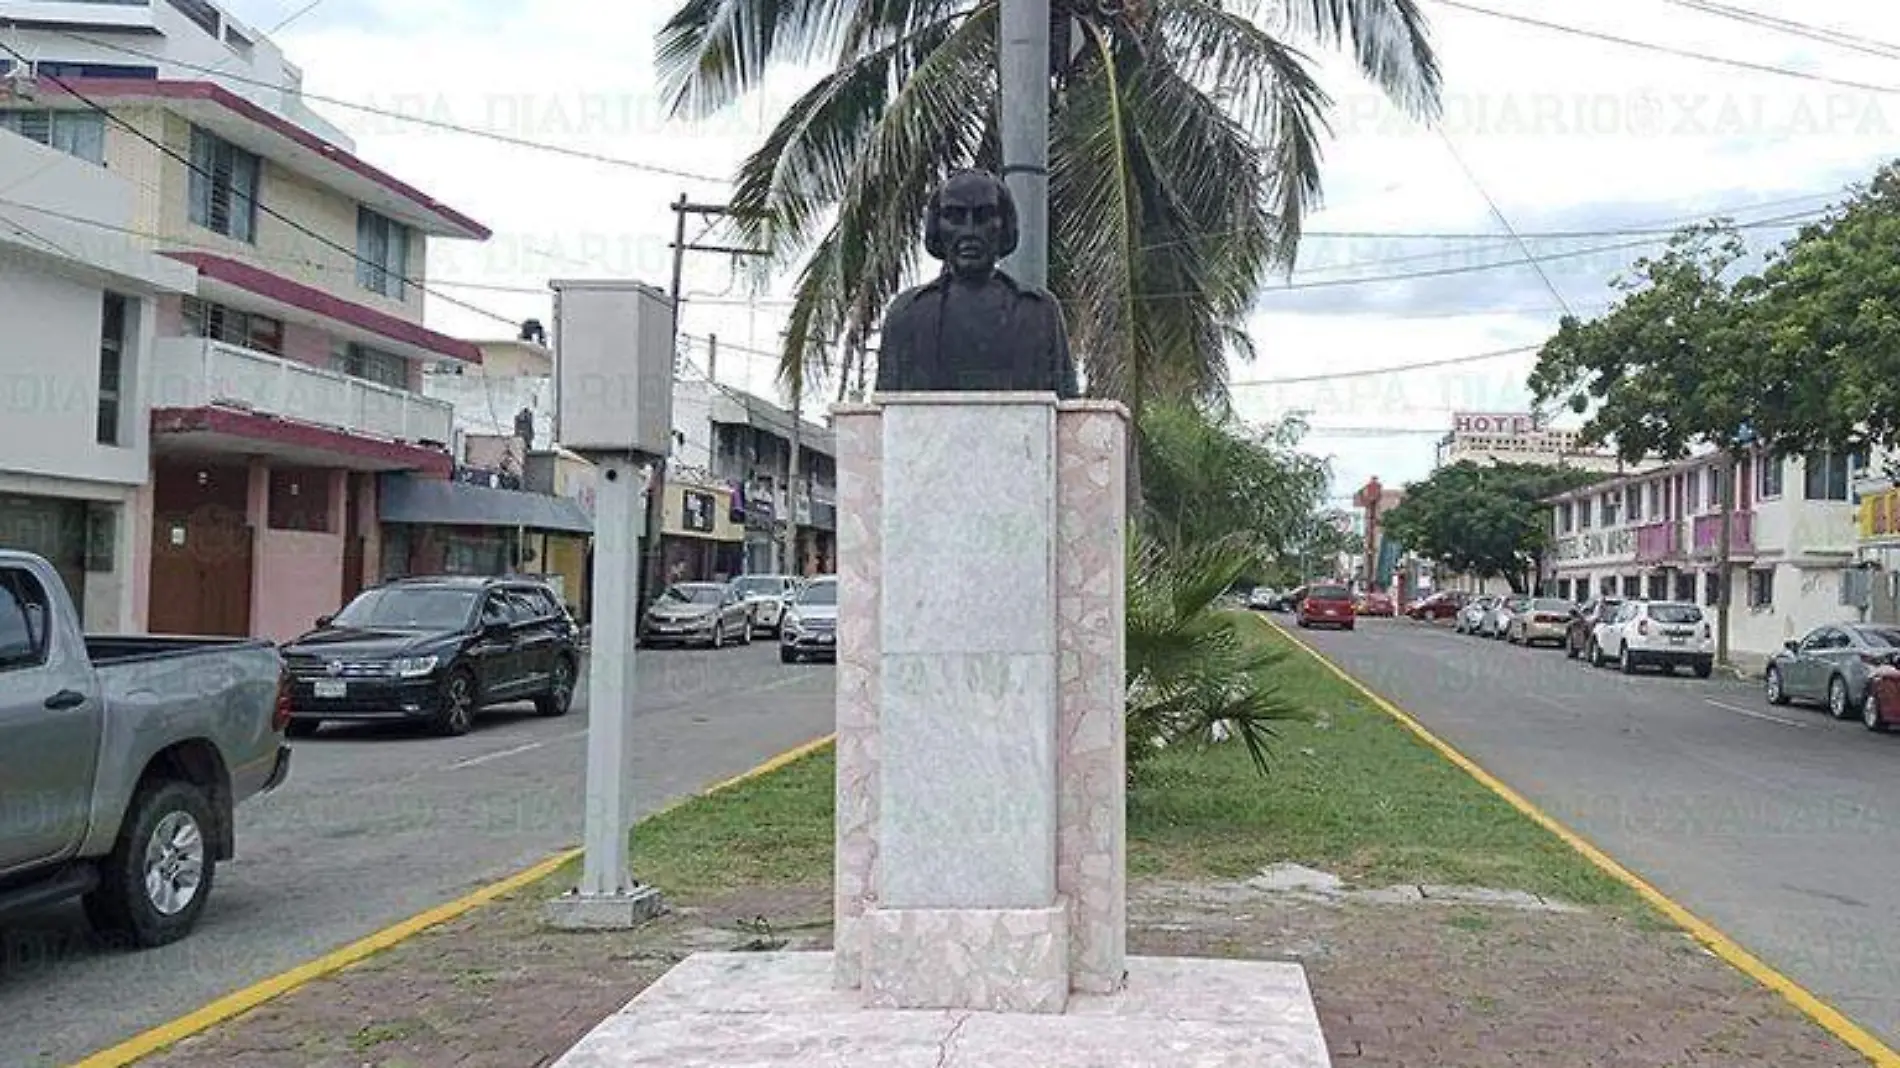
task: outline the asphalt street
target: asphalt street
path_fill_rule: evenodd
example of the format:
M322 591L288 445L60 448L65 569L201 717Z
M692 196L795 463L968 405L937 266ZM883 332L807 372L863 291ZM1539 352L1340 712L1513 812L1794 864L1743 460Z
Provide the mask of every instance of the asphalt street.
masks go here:
M328 727L317 738L293 742L293 771L284 788L239 808L238 858L217 870L213 894L198 931L178 944L139 954L105 949L89 936L77 906L61 907L0 930L0 1064L13 1068L66 1064L532 864L581 840L587 707L583 695L568 716L543 720L525 706L490 710L469 735L450 739L383 727ZM637 807L641 814L746 770L789 748L830 733L834 721L833 670L829 665L781 665L769 640L722 650L660 650L639 652Z
M1353 632L1292 629L1290 616L1277 619L1324 655L1553 816L1771 965L1888 1042L1900 1046L1900 927L1888 918L1886 891L1900 885L1900 734L1879 735L1806 706L1770 706L1756 682L1643 672L1630 677L1567 659L1563 652L1457 635L1448 626L1368 618Z

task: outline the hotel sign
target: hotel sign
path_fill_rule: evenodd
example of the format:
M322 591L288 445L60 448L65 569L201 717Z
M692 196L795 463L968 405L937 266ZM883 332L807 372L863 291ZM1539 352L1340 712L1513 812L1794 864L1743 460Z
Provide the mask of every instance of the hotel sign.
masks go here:
M1629 528L1604 532L1593 532L1558 539L1553 546L1555 558L1560 561L1579 560L1590 560L1632 554L1634 547L1634 534Z
M1534 417L1528 413L1494 413L1458 412L1453 414L1454 432L1461 434L1470 434L1526 436L1536 429Z

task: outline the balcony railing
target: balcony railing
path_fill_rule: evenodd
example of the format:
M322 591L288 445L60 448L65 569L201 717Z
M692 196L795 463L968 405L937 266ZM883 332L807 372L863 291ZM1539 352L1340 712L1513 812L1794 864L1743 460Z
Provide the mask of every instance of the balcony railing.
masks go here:
M1682 553L1682 531L1680 523L1675 521L1663 521L1639 527L1636 532L1636 559L1638 563L1649 564L1661 563L1680 557Z
M251 411L368 437L394 441L448 443L453 433L453 407L446 402L223 342L197 338L165 338L154 344L153 408L189 408L215 406Z
M1719 554L1722 523L1722 517L1719 513L1694 517L1693 526L1693 541L1695 555L1699 557L1713 557ZM1730 555L1754 552L1752 512L1737 511L1731 514Z

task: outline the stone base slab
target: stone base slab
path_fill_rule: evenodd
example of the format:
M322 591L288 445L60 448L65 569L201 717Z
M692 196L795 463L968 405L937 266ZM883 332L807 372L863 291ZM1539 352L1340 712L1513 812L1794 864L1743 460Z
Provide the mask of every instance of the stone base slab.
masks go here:
M609 895L586 895L572 890L547 901L544 910L544 920L555 929L576 931L597 930L626 930L640 926L661 914L665 908L662 896L655 886L639 886L626 893Z
M1016 1065L1056 1068L1330 1068L1330 1059L1302 967L1291 963L1177 958L1130 958L1127 989L1112 995L1075 995L1062 1015L863 1008L854 993L831 988L831 953L797 953L700 953L683 961L566 1053L554 1068L999 1068Z
M972 1010L1025 1013L1062 1013L1070 993L1068 905L1061 899L1046 909L869 909L861 917L859 935L863 951L862 999L869 1008Z

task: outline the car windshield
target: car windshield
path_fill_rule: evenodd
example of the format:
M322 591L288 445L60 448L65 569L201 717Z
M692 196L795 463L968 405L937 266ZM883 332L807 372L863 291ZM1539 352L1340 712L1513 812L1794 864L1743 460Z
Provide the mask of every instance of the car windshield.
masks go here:
M1702 611L1693 605L1666 603L1649 605L1648 612L1649 617L1663 624L1692 624L1702 620Z
M386 587L363 592L333 618L334 625L359 628L385 628L427 630L460 628L467 622L477 599L477 590L440 587Z
M1512 596L1505 599L1504 603L1506 607L1514 609L1521 609L1530 603L1530 598L1521 596Z
M833 582L812 582L799 594L798 605L824 605L835 606L837 602L837 584Z
M1306 595L1311 599L1326 601L1349 599L1349 594L1344 587L1333 585L1312 586Z
M677 584L667 588L662 595L662 600L680 603L703 605L716 605L721 603L724 597L725 587L717 584L706 583Z
M1540 598L1533 602L1533 610L1542 613L1565 614L1569 612L1572 606L1570 602L1555 598Z
M783 580L776 576L760 576L756 575L743 577L735 580L734 586L742 596L769 595L776 595L782 591L784 586Z
M1862 627L1855 630L1869 646L1892 648L1900 648L1900 630L1881 628Z

